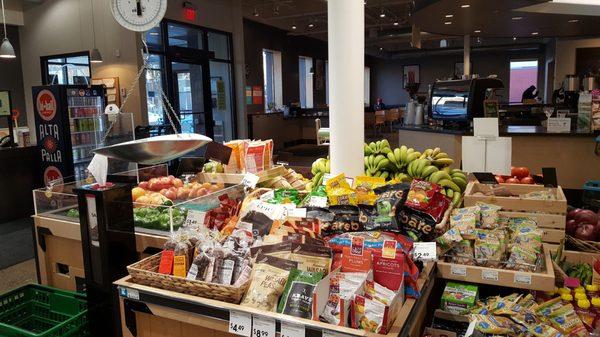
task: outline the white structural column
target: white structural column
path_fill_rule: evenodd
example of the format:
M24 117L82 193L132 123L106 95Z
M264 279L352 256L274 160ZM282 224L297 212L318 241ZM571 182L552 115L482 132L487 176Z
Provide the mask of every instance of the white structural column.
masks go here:
M328 0L328 50L329 84L330 156L332 175L344 173L348 176L353 177L364 174L364 57L365 51L364 32L364 0Z
M470 35L465 35L464 38L464 51L463 58L464 72L462 72L466 75L471 75L471 71L470 54L471 50L470 49Z

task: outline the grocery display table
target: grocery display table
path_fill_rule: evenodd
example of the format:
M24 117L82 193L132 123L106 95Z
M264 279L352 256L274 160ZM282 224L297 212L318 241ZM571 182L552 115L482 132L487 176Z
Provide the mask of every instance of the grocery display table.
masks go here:
M315 337L336 336L383 336L361 330L344 327L340 327L325 323L256 309L219 301L184 294L131 283L129 276L115 282L118 288L123 336L170 336L174 337L195 335L222 336L236 336L229 333L229 323L231 310L252 315L256 317L264 317L274 319L276 323L276 332L281 333L281 322L301 325L305 326L305 336ZM407 299L400 309L392 326L387 336L416 337L420 336L426 313L426 302L433 287L435 263L427 263L418 280L422 295L419 300Z

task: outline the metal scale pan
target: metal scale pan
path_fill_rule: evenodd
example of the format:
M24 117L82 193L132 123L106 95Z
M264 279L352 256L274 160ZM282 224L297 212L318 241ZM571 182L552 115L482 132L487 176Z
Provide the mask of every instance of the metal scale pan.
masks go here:
M94 153L106 156L107 157L147 165L153 165L169 161L195 150L212 141L212 139L203 135L192 133L166 135L125 142L101 148L95 149Z

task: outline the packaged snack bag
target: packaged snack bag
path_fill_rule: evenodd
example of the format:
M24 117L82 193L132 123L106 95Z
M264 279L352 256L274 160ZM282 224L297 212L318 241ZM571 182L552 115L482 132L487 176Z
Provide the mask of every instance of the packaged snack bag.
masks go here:
M284 288L283 294L279 302L277 312L287 314L292 316L310 319L312 317L313 303L313 292L318 282L323 278L323 274L319 272L307 272L296 269L292 269Z
M534 247L529 247L522 245L513 245L510 249L510 255L505 268L516 270L525 271L535 271L538 255Z
M374 191L376 196L375 204L372 208L367 206L361 207L361 221L364 225L365 229L370 231L377 230L399 231L399 226L396 215L402 208L406 199L409 188L409 185L404 183L376 187Z
M330 206L329 211L333 216L331 218L323 217L320 226L320 230L323 235L328 235L363 231L364 227L360 220L360 212L358 207L349 205L341 205L337 206Z
M297 268L297 262L282 259L266 255L258 255L254 266L249 287L240 305L247 306L262 310L271 311L275 311L277 306L278 300L284 288L291 270Z
M318 245L304 244L292 243L290 260L298 262L298 269L302 271L313 272L317 272L326 275L329 273L333 257L331 248Z
M504 247L504 241L502 237L496 233L490 232L485 232L482 230L477 231L477 237L474 246L474 255L476 263L481 266L494 267L499 267L503 259L505 250Z
M396 291L400 290L404 280L404 267L405 265L404 260L405 258L403 252L398 252L391 256L385 257L379 249L372 252L373 262L373 271L374 281L391 290Z
M508 318L499 316L479 315L470 315L469 320L476 320L477 322L475 329L485 334L500 335L507 335L512 332L511 327L515 324Z
M585 337L589 336L587 330L571 304L567 304L556 310L552 311L548 317L551 324L558 330L565 335L572 336Z
M397 293L383 286L376 282L367 280L365 283L365 297L371 300L375 300L387 306L391 305L398 295Z
M474 264L474 251L470 240L463 240L456 245L451 249L450 254L451 258L451 262L459 264L463 264L472 265Z
M499 220L499 211L501 210L501 206L479 202L475 203L480 209L481 214L480 221L478 224L478 227L484 229L493 229L497 228Z
M258 246L250 248L250 254L252 258L256 258L259 255L267 255L276 257L282 259L291 260L292 241L284 241L275 244Z
M246 172L253 173L258 173L264 170L266 166L267 161L266 160L267 152L268 150L264 142L251 142L246 144L245 148L244 157L244 164Z
M475 231L478 218L477 214L471 213L457 213L450 216L450 226L459 230L462 236L467 239L475 239Z
M440 251L441 256L451 249L463 240L462 236L460 234L459 230L455 228L452 228L447 231L441 236L436 239Z
M389 307L375 300L371 300L361 295L356 295L353 302L352 319L352 327L374 333L383 334L387 334L387 325L389 322Z
M350 190L351 189L349 184L344 174L342 173L330 178L326 183L325 185L326 189L327 194L328 193L332 190L338 188L346 189Z
M358 204L369 205L373 205L377 197L374 191L374 189L385 185L385 179L380 177L359 176L354 179L352 188L355 190L357 196Z
M328 196L328 201L330 205L357 205L358 201L357 194L352 190L348 188L333 188L328 190L327 194Z
M414 209L424 211L428 209L432 200L433 200L435 194L440 191L440 186L436 184L428 182L423 180L416 179L411 182L410 189L406 201L406 205Z
M348 316L347 310L350 306L350 302L356 294L362 293L364 289L364 284L367 278L367 273L342 273L338 272L331 275L328 301L323 312L319 317L325 322L339 326L347 326Z
M399 227L401 233L405 235L414 241L428 241L433 240L434 236L435 236L436 222L432 217L427 214L405 206L399 212L396 217Z

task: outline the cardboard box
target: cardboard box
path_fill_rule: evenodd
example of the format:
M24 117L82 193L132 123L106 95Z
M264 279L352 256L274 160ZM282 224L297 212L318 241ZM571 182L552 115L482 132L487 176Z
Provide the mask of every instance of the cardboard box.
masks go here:
M462 314L464 313L474 306L478 298L478 286L454 282L447 282L441 298L441 309L454 314Z

